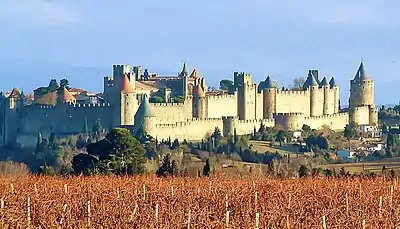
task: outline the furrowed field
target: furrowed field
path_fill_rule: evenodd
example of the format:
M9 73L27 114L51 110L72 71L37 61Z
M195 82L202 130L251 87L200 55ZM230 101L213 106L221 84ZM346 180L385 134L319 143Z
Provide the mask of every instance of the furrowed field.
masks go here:
M161 179L153 177L72 177L68 178L54 177L38 177L32 176L15 178L0 177L0 220L1 228L165 228L318 228L396 228L399 224L400 192L397 180L390 180L382 178L370 179L298 179L288 180L240 178L210 178L188 179L181 178Z

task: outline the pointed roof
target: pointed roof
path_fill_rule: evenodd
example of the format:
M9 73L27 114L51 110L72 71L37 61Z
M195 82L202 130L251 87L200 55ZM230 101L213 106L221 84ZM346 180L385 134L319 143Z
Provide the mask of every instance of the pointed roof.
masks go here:
M320 86L324 86L329 85L326 78L327 77L323 77L322 81L320 82Z
M143 96L143 97L137 112L137 115L141 115L139 117L143 118L146 117L156 117L155 113L152 108L147 98L147 95Z
M354 78L355 79L364 80L368 79L368 76L365 71L363 61L361 61L360 65Z
M179 76L182 77L188 76L187 66L187 62L185 61L183 65L181 73L180 72Z
M305 89L309 87L310 86L318 86L318 83L314 76L312 72L309 72L308 76L304 84L303 83L303 88Z
M336 83L335 80L335 79L333 76L329 82L329 84L331 88L338 85Z
M129 80L127 74L124 74L124 78L123 79L121 91L127 93L133 93L135 92L134 88L132 84Z
M59 95L63 97L61 97L62 101L67 102L68 102L76 101L76 98L65 88L67 87L63 87L62 90L61 95Z
M190 75L191 78L196 78L200 77L200 74L198 70L196 69L198 68L194 68L194 69Z
M263 90L264 89L272 88L276 88L277 87L275 82L274 82L270 76L269 74L266 79L263 81L259 83L258 90L259 92Z
M193 89L192 94L194 95L203 96L205 95L204 91L200 85L196 85L198 86L194 86Z
M18 88L13 88L13 89L10 94L9 97L12 98L19 98L20 97L20 93Z

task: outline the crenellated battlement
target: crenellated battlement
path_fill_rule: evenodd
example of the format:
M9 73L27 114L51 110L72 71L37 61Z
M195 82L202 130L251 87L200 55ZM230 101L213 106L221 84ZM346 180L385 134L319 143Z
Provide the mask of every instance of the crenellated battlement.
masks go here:
M156 107L182 107L188 104L186 103L150 103L151 106Z
M279 89L275 91L278 93L276 94L291 95L307 95L309 94L309 90L298 90L300 91L292 90L287 90L289 91ZM272 89L268 89L269 93L271 90Z
M278 113L274 114L274 117L278 116L291 117L303 117L304 115L303 113L299 112L295 112L291 113Z
M27 106L30 108L34 108L47 109L53 109L56 107L52 105L40 105L38 106L34 106L36 107L31 106Z
M190 118L192 119L188 119L187 122L192 122L190 121L197 122L212 121L221 121L224 119L222 118Z
M224 94L220 95L207 95L207 99L212 100L218 100L231 99L235 99L236 97L236 96L234 93L233 95L227 94Z
M106 107L111 107L111 104L109 103L102 103L100 104L70 104L70 107L77 108L91 108Z
M349 115L350 114L346 112L342 112L342 113L331 114L318 116L305 117L304 119L305 121L312 120L325 120L334 119L340 117L344 117Z

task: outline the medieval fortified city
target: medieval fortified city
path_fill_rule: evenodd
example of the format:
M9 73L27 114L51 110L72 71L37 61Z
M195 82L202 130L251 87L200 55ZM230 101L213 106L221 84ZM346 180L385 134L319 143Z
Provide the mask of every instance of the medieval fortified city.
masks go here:
M354 77L350 82L349 108L341 110L339 94L340 86L336 84L335 78L320 77L318 70L310 70L302 87L290 90L277 88L270 76L258 84L254 83L251 74L242 72L233 72L233 84L226 90L210 90L205 79L196 68L190 72L185 62L180 73L175 76L161 76L142 70L140 66L118 65L113 66L112 76L104 77L104 93L93 94L94 100L86 93L86 99L82 98L84 93L79 94L66 86L43 92L40 88L36 89L32 101L27 101L24 94L15 88L10 92L0 94L0 146L12 143L35 146L38 132L48 137L52 133L59 136L82 133L85 121L90 128L98 119L106 128L124 127L134 132L142 126L146 133L160 140L173 139L192 141L201 141L218 126L224 136L234 135L234 129L238 135L250 134L263 123L267 127L282 126L285 130L296 131L301 130L303 125L307 125L314 129L320 129L325 125L334 130L343 130L351 121L361 125L378 125L378 114L374 101L374 81L366 74L362 61ZM151 102L151 98L161 98L162 101ZM180 102L174 102L172 98L181 98Z

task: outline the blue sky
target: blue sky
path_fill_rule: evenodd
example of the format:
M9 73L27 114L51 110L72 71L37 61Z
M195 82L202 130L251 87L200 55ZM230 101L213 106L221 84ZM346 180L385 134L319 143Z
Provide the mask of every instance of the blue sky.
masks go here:
M211 85L217 85L221 78L232 78L233 71L251 72L257 82L264 79L269 74L282 86L289 85L294 77L306 76L308 69L320 69L320 75L335 76L341 87L342 102L347 102L349 79L353 78L362 57L368 74L376 80L376 103L397 103L400 99L395 96L395 91L400 85L397 74L400 69L400 16L398 12L400 2L393 0L380 1L364 0L325 0L282 0L278 1L262 0L146 0L142 1L132 0L98 1L92 0L0 0L0 90L9 90L15 85L27 91L48 83L50 78L68 76L73 85L95 91L102 91L102 77L111 73L112 64L135 64L166 74L179 72L183 61L187 60L190 68L197 67Z

